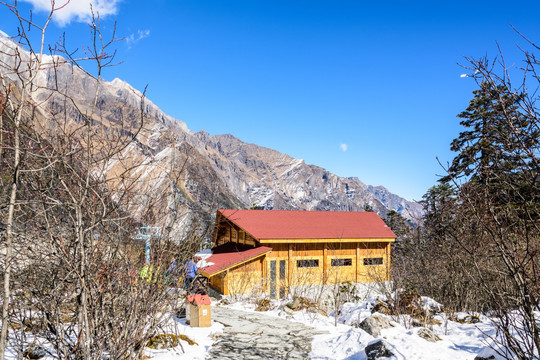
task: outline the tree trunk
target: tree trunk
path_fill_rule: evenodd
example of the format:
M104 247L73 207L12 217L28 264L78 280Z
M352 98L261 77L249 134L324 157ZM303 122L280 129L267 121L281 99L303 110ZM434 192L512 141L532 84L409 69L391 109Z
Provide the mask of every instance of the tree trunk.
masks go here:
M20 161L20 123L22 116L23 106L21 106L18 111L15 121L14 138L14 165L9 203L8 208L8 215L6 237L6 246L4 278L4 290L2 312L2 329L0 335L0 359L4 359L7 341L8 329L9 323L8 318L8 314L10 302L10 281L12 265L12 258L13 228L15 207L17 199L18 180ZM22 98L25 98L23 90Z

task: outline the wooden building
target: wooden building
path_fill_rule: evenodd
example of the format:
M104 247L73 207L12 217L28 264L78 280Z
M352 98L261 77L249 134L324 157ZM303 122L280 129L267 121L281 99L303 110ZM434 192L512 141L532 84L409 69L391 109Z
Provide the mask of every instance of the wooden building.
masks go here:
M284 297L290 287L334 284L344 282L359 283L388 281L390 274L390 258L391 244L397 237L375 212L290 211L286 210L218 210L216 218L213 255L206 261L213 264L198 270L208 278L212 287L225 295L234 294L246 294L255 291L267 291L272 299Z

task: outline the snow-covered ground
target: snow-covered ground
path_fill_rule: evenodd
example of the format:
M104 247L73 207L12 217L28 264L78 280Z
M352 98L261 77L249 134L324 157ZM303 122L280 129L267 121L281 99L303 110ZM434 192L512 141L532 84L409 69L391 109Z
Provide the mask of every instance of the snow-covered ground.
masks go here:
M440 323L427 326L440 340L433 342L428 341L418 335L421 328L409 326L411 318L404 316L400 318L391 318L391 328L382 329L379 337L387 342L395 356L389 359L419 360L423 359L436 360L474 359L479 353L487 358L493 354L495 359L502 359L487 346L489 337L496 333L490 319L483 316L478 316L479 322L475 324L457 322L447 319L446 314L439 314L434 318ZM332 313L327 316L305 310L286 313L279 307L288 301L274 301L271 305L272 309L263 313L271 316L280 317L306 324L328 333L313 338L311 358L317 360L366 359L365 347L377 339L355 325L370 316L373 299L358 303L346 303L341 308L337 326L335 326L335 319ZM147 354L157 360L188 359L205 359L205 354L222 330L222 325L214 321L211 328L193 328L186 326L184 320L176 321L176 331L186 335L199 344L198 346L183 344L185 354L178 348L170 350L151 351ZM237 301L225 306L248 311L255 311L255 304L251 301ZM468 314L458 314L458 318L463 318Z
M181 345L171 349L155 350L147 349L146 355L156 360L202 360L206 359L206 355L212 344L223 331L223 325L213 321L211 327L192 327L186 324L185 319L171 318L168 328L163 329L168 333L179 335L184 335L197 344L190 345L185 341L181 341Z
M434 316L431 324L426 326L438 340L431 342L418 335L422 328L411 326L412 320L409 316L392 317L376 313L377 315L389 320L390 327L381 329L379 336L375 337L358 327L362 321L372 315L372 309L377 300L373 297L357 303L346 303L341 306L336 320L333 313L324 316L319 312L305 310L293 311L283 307L292 300L272 301L264 314L306 324L325 334L313 337L311 359L318 360L366 360L365 347L379 339L384 339L394 356L388 359L401 360L456 360L473 360L478 354L487 359L502 360L488 345L491 338L495 337L496 331L490 318L475 314L476 323L452 321L443 313ZM196 343L191 345L182 339L181 346L160 350L146 349L146 356L156 360L206 359L213 344L223 332L224 326L213 320L211 327L203 328L190 327L184 320L171 316L168 323L162 329L164 334L184 335ZM227 304L219 305L251 312L255 312L255 300L236 300L228 299ZM436 308L439 304L428 298L422 298L425 307ZM8 351L6 359L17 359L14 351ZM454 319L465 319L469 314L454 314ZM47 355L44 359L53 359Z

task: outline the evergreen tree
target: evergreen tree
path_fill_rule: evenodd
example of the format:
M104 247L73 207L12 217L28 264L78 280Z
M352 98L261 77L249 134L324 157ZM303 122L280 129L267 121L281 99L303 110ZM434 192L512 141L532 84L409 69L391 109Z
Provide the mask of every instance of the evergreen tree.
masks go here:
M448 175L440 180L446 182L463 177L470 177L476 183L483 185L495 180L501 172L510 172L516 169L519 163L519 155L514 152L513 148L523 135L528 124L527 118L518 111L520 103L524 98L524 94L514 94L503 85L496 85L487 81L480 83L480 89L473 91L474 96L466 110L459 114L459 118L463 119L460 123L466 130L460 133L458 138L454 139L451 144L451 150L458 153L448 170Z
M539 186L538 174L540 170L538 160L538 151L540 136L536 118L522 109L526 108L527 94L510 91L504 84L496 85L488 81L480 82L480 89L473 92L474 96L466 110L457 116L463 120L459 123L467 129L451 142L451 151L458 152L448 170L448 175L442 178L440 182L448 182L465 177L470 192L481 192L483 200L497 207L509 205L515 207L521 204L536 204L540 198L538 194Z
M456 199L457 193L455 187L454 187L448 183L442 183L430 188L423 197L421 203L424 209L423 226L428 237L439 236L445 233L447 229L451 226L454 219L454 214L456 206Z
M407 240L411 237L412 231L411 227L407 219L406 219L400 214L394 210L390 210L386 215L384 220L387 226L391 228L396 235L398 240Z

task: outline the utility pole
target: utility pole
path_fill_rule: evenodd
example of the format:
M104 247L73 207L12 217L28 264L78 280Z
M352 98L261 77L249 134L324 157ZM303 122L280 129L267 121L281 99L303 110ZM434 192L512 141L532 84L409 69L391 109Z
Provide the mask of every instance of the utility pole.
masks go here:
M145 243L145 263L150 265L150 260L151 242L152 238L158 238L161 231L161 227L149 226L142 226L138 228L138 234L133 237L137 240L143 240Z

